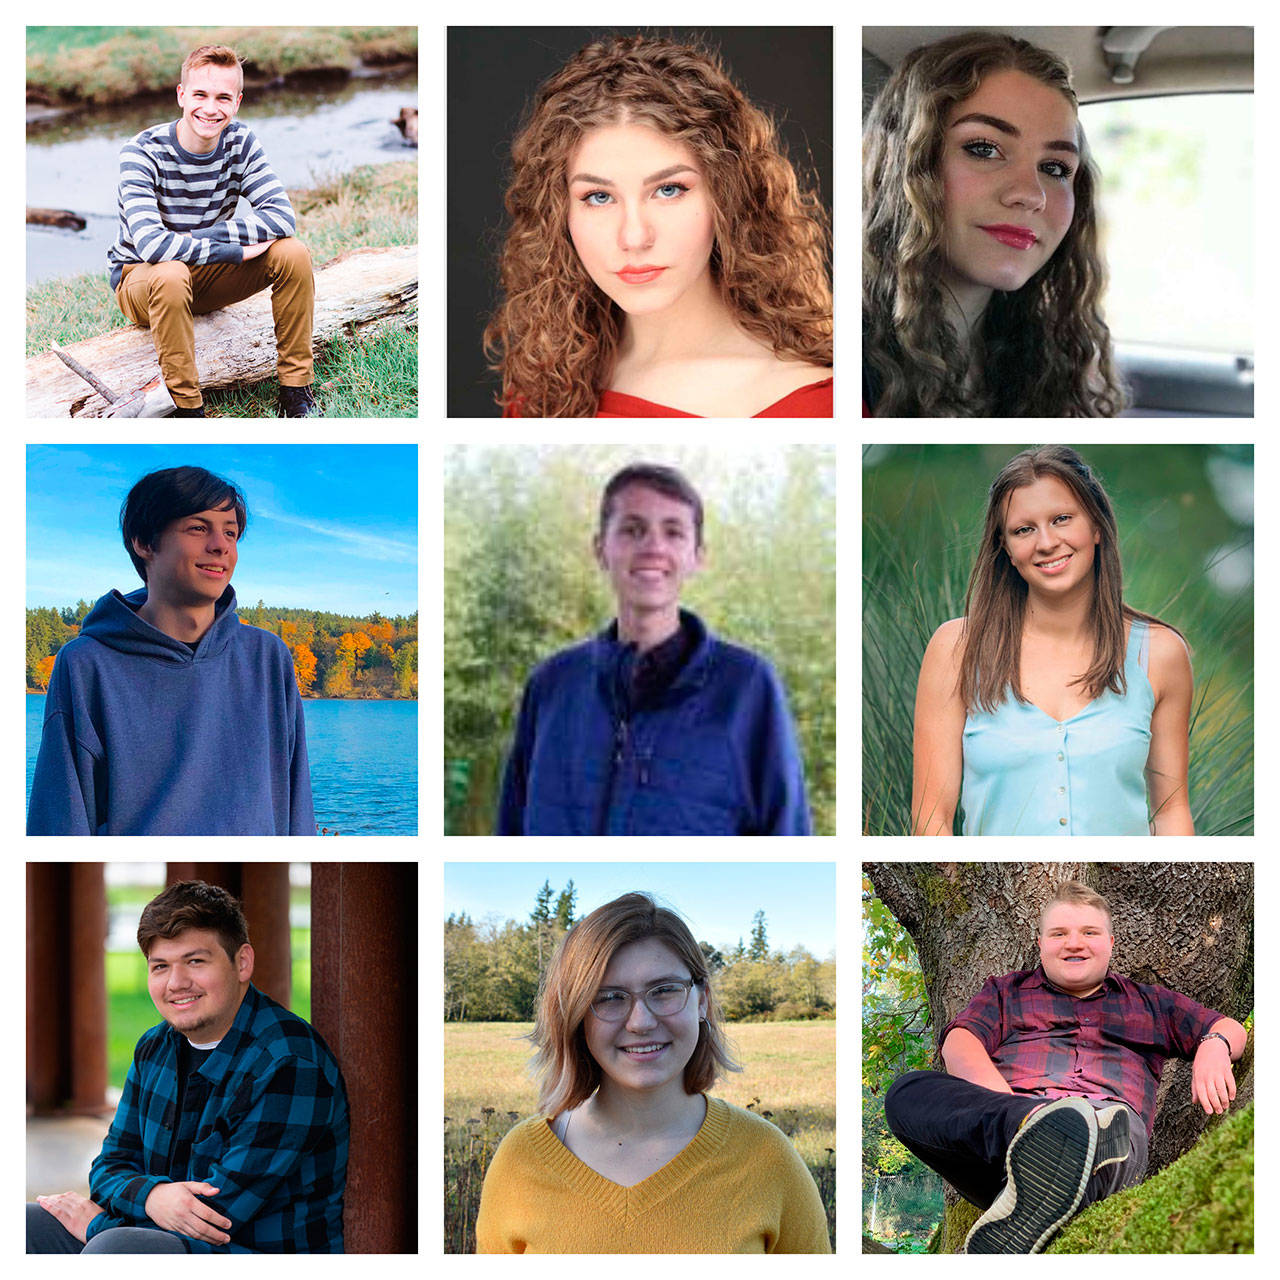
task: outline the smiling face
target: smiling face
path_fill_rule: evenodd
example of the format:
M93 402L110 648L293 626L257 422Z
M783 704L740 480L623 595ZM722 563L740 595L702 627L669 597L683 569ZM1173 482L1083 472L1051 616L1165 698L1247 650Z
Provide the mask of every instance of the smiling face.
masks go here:
M191 928L170 939L154 938L147 956L149 994L163 1019L194 1043L205 1044L221 1039L232 1025L252 975L254 960L252 947L246 943L239 948L233 964L215 931Z
M688 504L643 485L632 483L615 494L603 533L597 535L593 543L599 565L609 574L617 602L620 631L626 633L632 619L641 614L669 614L673 621L678 618L678 604L683 582L703 565L703 554L697 540L693 509Z
M147 564L147 597L153 601L163 601L178 607L198 607L216 602L228 585L237 563L239 527L234 507L223 510L207 510L170 522L159 536L155 548L146 548L135 539L134 548Z
M180 139L187 150L201 153L213 150L221 133L236 115L242 99L240 88L241 74L238 68L204 64L188 71L185 82L177 85L177 99L183 113L179 127Z
M1106 975L1114 943L1107 914L1099 908L1082 904L1056 903L1043 916L1039 941L1041 960L1046 975L1054 985L1070 994L1078 996L1088 995L1101 985Z
M1021 287L1049 260L1069 229L1075 209L1074 176L1079 163L1077 121L1072 103L1059 91L1019 71L1006 69L988 74L975 94L952 106L946 117L940 173L943 188L947 281L964 307L962 294L987 300L991 290L1012 291Z
M601 1088L651 1092L666 1089L683 1091L684 1070L698 1046L700 1020L707 1014L706 988L698 985L691 990L688 1002L680 1013L661 1017L654 1016L642 999L636 998L625 1021L607 1022L588 1011L584 1025L587 1048L603 1073ZM657 938L646 938L620 947L613 956L598 986L638 994L669 980L686 981L693 977L688 967L671 948Z
M1061 596L1074 590L1092 591L1095 553L1102 537L1073 490L1056 476L1042 476L1028 485L1013 490L1008 497L1003 523L1003 546L1016 572L1023 578L1031 592Z
M598 287L627 314L642 315L663 311L687 295L711 289L710 260L714 239L713 207L707 181L691 149L648 125L621 124L589 129L568 161L569 208L568 231L584 268Z

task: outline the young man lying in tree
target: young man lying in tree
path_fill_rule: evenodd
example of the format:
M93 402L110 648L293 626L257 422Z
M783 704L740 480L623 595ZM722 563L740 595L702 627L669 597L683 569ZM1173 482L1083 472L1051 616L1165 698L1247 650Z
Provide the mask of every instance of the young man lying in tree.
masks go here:
M320 416L312 391L314 280L310 254L294 234L297 222L287 195L252 131L235 119L242 99L243 73L236 52L224 46L200 46L185 58L176 92L182 119L145 129L121 150L118 201L121 229L109 251L110 282L124 316L151 330L163 377L180 417L204 417L194 349L193 318L232 304L270 287L277 346L280 417ZM245 218L232 217L242 195L253 209Z
M898 1139L970 1201L985 1210L965 1240L967 1253L1036 1253L1076 1211L1143 1178L1162 1068L1169 1055L1193 1061L1192 1095L1207 1113L1225 1113L1236 1093L1231 1064L1244 1050L1247 1035L1241 1024L1167 988L1137 983L1108 970L1114 942L1109 903L1085 884L1070 881L1059 888L1042 913L1039 938L1041 964L1035 969L988 978L981 991L943 1031L941 1053L948 1073L913 1071L895 1080L885 1098L885 1118Z

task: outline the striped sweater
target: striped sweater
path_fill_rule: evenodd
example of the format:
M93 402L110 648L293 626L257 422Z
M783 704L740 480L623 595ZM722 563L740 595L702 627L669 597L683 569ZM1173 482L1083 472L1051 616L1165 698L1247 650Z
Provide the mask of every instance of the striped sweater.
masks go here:
M251 129L234 119L221 134L216 148L205 156L187 152L178 142L176 122L154 126L131 139L121 151L118 202L120 226L117 238L108 251L111 288L118 288L124 264L178 260L193 266L243 261L242 246L294 235L297 223L288 196ZM241 194L251 204L254 213L239 219L231 218Z

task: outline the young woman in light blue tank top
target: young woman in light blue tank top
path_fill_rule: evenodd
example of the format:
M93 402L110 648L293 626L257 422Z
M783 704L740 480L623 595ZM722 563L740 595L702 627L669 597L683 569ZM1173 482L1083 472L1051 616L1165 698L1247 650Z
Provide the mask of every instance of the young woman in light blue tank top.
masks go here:
M1020 454L1004 467L990 490L983 543L969 583L965 616L940 626L926 651L917 692L914 750L913 833L951 835L959 807L964 835L1103 835L1194 834L1187 788L1187 751L1192 672L1185 643L1175 629L1122 603L1116 521L1104 489L1080 456L1066 446L1050 446Z

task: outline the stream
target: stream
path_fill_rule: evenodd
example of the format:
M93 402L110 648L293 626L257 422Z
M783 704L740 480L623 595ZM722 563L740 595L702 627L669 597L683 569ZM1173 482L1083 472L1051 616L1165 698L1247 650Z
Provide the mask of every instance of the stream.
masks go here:
M108 272L106 252L118 232L116 196L119 151L128 139L149 126L180 118L176 100L154 99L142 104L88 109L51 120L27 124L27 206L69 209L88 220L84 232L27 225L27 284L90 272ZM416 150L406 145L393 121L403 107L418 105L416 67L400 75L349 79L336 86L273 90L247 87L238 117L256 133L274 169L287 189L295 191L359 166L416 158ZM242 199L237 214L248 207Z

